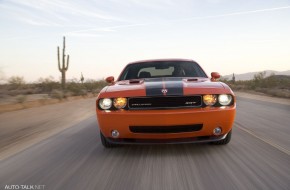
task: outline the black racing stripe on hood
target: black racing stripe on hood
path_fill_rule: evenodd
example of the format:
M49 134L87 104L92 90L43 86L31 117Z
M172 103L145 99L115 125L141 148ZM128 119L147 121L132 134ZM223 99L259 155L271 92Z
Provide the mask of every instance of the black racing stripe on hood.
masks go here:
M145 84L146 92L146 96L182 96L183 94L183 85L182 78L156 78L152 79L145 79L144 84ZM167 91L166 92L166 93L163 92Z

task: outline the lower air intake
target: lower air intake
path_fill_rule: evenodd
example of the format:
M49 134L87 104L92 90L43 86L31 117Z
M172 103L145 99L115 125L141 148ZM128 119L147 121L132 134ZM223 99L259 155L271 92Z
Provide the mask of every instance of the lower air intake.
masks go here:
M204 124L196 124L192 125L184 125L166 126L129 126L130 131L134 133L176 133L191 132L198 131L202 129L203 125Z

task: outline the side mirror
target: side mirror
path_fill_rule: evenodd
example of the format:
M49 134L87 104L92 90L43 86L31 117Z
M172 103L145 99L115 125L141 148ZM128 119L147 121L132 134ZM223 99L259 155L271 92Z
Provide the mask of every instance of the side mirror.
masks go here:
M105 80L107 83L113 83L114 81L114 77L112 76L107 77Z
M220 74L217 72L212 72L211 75L212 78L210 79L213 81L215 81L220 78Z

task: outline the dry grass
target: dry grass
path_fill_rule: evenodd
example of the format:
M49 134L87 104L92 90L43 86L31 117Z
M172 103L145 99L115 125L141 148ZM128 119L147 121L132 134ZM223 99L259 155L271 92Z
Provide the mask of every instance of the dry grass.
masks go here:
M226 83L235 91L253 92L257 92L265 94L271 96L285 98L290 98L290 76L274 75L264 78L263 74L259 73L253 80L244 81L240 81L232 82L234 81L221 80L221 81Z
M13 77L13 80L7 82L10 83L0 85L0 113L22 109L34 107L66 101L68 101L76 99L93 97L97 96L100 90L105 86L106 86L106 82L102 80L101 81L89 80L83 83L78 82L77 80L73 80L67 83L67 87L65 91L61 90L61 86L59 82L53 81L52 78L40 79L37 83L33 83L29 84L25 83L23 78L19 77Z
M28 95L26 96L27 100L25 102L21 102L13 101L13 99L8 102L0 102L0 114L2 113L19 110L24 109L37 107L54 104L58 103L69 102L71 101L83 99L96 97L96 94L95 94L90 93L85 96L74 96L68 97L64 99L47 98L44 96L40 96L43 98L35 98L35 95Z

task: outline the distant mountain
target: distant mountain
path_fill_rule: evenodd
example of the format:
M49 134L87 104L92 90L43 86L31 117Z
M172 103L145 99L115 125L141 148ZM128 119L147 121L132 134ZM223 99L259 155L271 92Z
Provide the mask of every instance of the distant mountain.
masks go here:
M254 75L265 71L263 71L258 72L252 72L240 74L236 74L235 72L235 77L236 81L241 80L252 80L254 77ZM266 77L267 77L273 74L278 75L289 75L290 77L290 70L284 71L280 71L266 70L265 73L266 71ZM233 74L228 75L222 76L223 79L233 80L232 79Z

